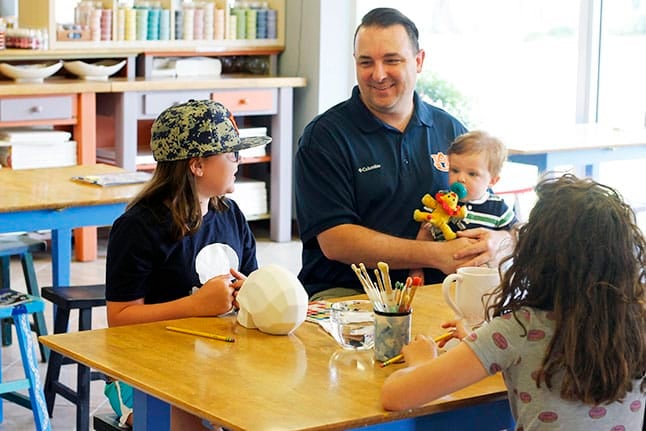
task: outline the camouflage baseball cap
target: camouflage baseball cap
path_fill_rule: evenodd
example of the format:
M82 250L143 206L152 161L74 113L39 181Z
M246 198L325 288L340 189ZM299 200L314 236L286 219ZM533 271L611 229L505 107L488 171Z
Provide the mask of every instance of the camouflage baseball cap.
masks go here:
M232 114L223 104L210 100L191 100L166 109L154 121L151 130L151 147L155 161L173 161L224 153L229 153L269 143L272 139L266 136L256 137L240 138L237 126Z

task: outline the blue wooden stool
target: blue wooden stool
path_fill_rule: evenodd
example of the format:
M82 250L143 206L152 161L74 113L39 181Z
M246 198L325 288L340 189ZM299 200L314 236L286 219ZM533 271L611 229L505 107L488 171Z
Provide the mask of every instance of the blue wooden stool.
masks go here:
M2 382L0 372L0 397L32 410L37 431L50 431L51 427L38 367L38 359L28 318L32 313L43 312L45 303L39 298L35 298L31 301L21 304L9 306L0 306L0 318L12 318L15 325L18 344L20 349L25 378L6 382ZM29 397L15 391L28 389ZM3 419L2 402L0 404L0 423Z
M32 253L36 251L42 251L46 249L46 242L30 238L25 235L0 235L0 288L6 289L10 289L10 257L15 256L20 257L24 276L27 293L36 297L40 296L33 260ZM47 335L47 330L43 311L33 314L33 321L30 325L31 330L36 332L37 336ZM11 318L1 319L2 345L6 346L11 344ZM49 356L49 349L39 343L39 345L42 361L46 362Z
M94 380L105 380L105 375L56 352L52 351L50 356L45 379L44 391L47 410L52 417L57 393L76 405L76 431L89 431L90 403L90 383ZM66 333L69 328L69 319L71 311L77 309L79 314L78 331L92 330L92 308L106 305L105 296L105 284L95 285L47 287L41 289L42 298L49 300L54 304L56 310L54 322L54 334ZM77 364L77 377L76 388L70 387L59 380L60 372L63 365Z

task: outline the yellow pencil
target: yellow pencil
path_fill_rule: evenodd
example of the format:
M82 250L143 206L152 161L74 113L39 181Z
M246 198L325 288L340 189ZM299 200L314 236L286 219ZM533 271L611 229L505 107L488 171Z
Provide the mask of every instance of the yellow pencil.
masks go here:
M213 339L228 342L235 342L235 339L229 336L225 336L217 334L210 333L186 329L170 326L166 326L166 330L187 334L199 336Z
M391 364L403 359L403 354L399 354L381 363L380 367L385 367ZM448 332L446 333L441 335L435 338L434 337L434 342L437 343L444 340L452 337L453 333L454 332Z

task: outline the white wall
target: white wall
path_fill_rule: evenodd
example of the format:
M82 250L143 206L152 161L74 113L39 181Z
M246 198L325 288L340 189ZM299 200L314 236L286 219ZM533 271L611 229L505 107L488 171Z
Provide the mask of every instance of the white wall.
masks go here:
M17 14L17 0L0 0L0 16L16 16Z
M286 0L286 47L279 60L279 76L301 76L307 78L307 87L294 89L294 142L296 146L304 128L313 117L349 97L351 88L354 84L354 68L352 54L352 41L355 25L354 2L346 0Z

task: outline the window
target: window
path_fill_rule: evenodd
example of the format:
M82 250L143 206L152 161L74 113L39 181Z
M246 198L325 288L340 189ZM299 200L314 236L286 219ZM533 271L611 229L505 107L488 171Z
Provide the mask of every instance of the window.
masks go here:
M646 127L646 54L646 0L604 0L602 8L602 20L600 51L598 121L621 127Z
M434 80L445 81L463 97L467 106L460 113L452 111L471 128L482 127L495 132L511 128L540 127L574 123L576 113L576 80L577 74L578 2L555 0L490 0L485 2L477 0L433 0L422 2L411 0L386 1L358 0L358 18L374 7L392 5L414 20L420 32L420 45L426 52L424 75L431 74ZM451 107L444 107L451 112Z
M460 119L470 128L483 128L498 136L520 136L533 130L552 130L579 122L598 122L615 127L634 129L646 127L646 39L646 0L429 0L422 2L414 0L356 0L357 25L364 13L375 7L384 6L395 7L414 20L420 32L420 45L427 53L421 80L429 79L444 88L442 96L448 101L443 107ZM642 182L628 176L642 170L644 160L601 163L598 180L619 189L630 201L643 192L636 190ZM432 100L442 107L443 100Z

